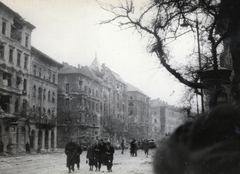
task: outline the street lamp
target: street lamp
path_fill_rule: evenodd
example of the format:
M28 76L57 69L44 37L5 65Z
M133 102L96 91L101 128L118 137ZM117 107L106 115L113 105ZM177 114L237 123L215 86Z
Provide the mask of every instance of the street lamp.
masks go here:
M199 23L197 18L196 16L196 21L193 21L197 24L195 25L197 32L197 42L198 54L198 58L199 68L201 71L202 66L201 61L201 52L200 47L199 28ZM200 91L201 101L202 113L204 113L204 105L203 94L203 90L201 87ZM191 26L192 28L192 24L187 23L189 22L183 21L185 22L180 25L182 27L186 27ZM197 112L199 115L198 99L198 93L196 92L197 108ZM201 78L200 81L201 83Z

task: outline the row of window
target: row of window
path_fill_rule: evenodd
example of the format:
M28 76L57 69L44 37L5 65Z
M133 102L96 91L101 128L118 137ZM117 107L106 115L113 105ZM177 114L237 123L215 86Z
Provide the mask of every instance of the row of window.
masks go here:
M13 85L12 86L12 82L14 79L17 88L20 88L19 86L21 85L19 84L23 84L23 88L22 89L25 91L27 91L27 79L23 79L23 81L21 77L17 76L16 79L12 78L12 74L5 72L4 72L2 77L3 81L3 84L6 86L12 87Z
M37 65L33 65L33 75L37 76L41 78L46 79L50 82L55 83L56 79L56 75L49 70L48 69L48 73L47 74L47 70L40 67L37 67Z
M22 51L18 50L17 51L16 53L16 49L14 47L10 47L9 49L8 56L8 62L12 64L16 64L18 67L22 67L22 65L24 69L27 69L28 65L28 63L29 55L28 55L24 53L23 55ZM0 45L0 58L5 59L5 47L4 45ZM16 59L13 57L17 57ZM16 60L16 62L13 61Z
M39 106L36 111L36 106L34 104L33 106L33 111L35 111L39 112L37 113L43 116L44 116L48 115L50 118L55 116L55 109L50 110L50 109L45 110L47 109L43 107L41 111L41 106L40 108Z
M55 103L55 92L52 92L52 96L51 97L51 93L50 89L47 93L45 88L44 87L43 91L41 87L38 88L38 92L37 91L37 89L35 85L33 87L33 97L38 97L38 99L44 100L48 100L49 102L52 101L50 102ZM38 95L36 94L38 93Z
M20 28L16 26L15 23L12 26L11 24L11 28L10 32L11 32L9 37L16 40L22 45L23 41L24 43L23 45L27 48L29 48L29 39L30 41L29 36L30 38L29 34L25 33L23 37L23 33ZM1 33L6 36L8 36L7 31L7 20L3 19L2 20L2 28ZM23 38L24 36L24 40Z

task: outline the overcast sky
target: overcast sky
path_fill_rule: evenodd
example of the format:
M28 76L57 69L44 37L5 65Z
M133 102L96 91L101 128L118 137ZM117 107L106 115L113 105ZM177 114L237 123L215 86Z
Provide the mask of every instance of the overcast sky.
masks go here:
M24 19L32 24L37 28L32 31L32 45L57 61L61 63L64 61L74 66L80 65L85 66L90 66L96 55L101 65L103 63L113 71L121 76L123 80L135 86L152 99L158 98L172 105L178 105L183 91L183 86L163 68L160 68L159 62L156 57L147 53L146 46L146 38L141 38L139 34L132 31L134 30L121 30L117 27L110 24L106 25L97 24L104 19L109 19L109 14L105 11L101 9L95 0L0 0L6 5L16 12L20 14ZM137 0L138 5L143 5L145 0ZM119 0L108 0L111 2ZM181 54L181 50L177 54Z

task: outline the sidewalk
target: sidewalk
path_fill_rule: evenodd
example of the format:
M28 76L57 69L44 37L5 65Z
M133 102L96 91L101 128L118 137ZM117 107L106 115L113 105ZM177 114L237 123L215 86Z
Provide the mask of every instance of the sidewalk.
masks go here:
M68 173L68 169L66 167L66 156L63 150L60 149L53 153L43 154L28 154L20 156L0 158L0 173L3 174L17 174L15 173L22 174L64 174ZM150 157L147 158L144 154L140 149L137 157L130 157L129 151L125 151L125 154L122 155L120 150L116 150L114 155L113 168L113 172L111 173L118 174L129 174L127 173L136 174L153 174L152 169L152 158ZM81 156L80 169L71 173L77 173L92 174L96 171L89 171L89 167L86 163L86 151L83 151ZM101 172L107 172L106 166L102 166ZM150 154L152 153L150 150Z

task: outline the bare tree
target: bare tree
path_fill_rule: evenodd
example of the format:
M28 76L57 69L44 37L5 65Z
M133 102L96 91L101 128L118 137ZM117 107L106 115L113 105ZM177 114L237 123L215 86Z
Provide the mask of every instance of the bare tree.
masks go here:
M213 107L217 105L217 99L222 90L222 82L218 73L219 63L219 56L223 49L223 40L230 36L233 41L231 41L231 51L234 63L239 67L239 63L236 57L240 52L237 48L239 42L234 36L240 32L233 24L238 24L240 27L237 17L240 10L238 2L234 2L234 0L180 0L150 0L141 8L137 9L134 5L133 1L126 0L124 4L120 2L118 5L115 5L99 2L101 8L113 15L112 18L101 22L101 24L107 24L111 23L123 29L132 29L137 32L142 36L146 36L150 39L147 47L150 53L155 53L161 64L165 69L182 83L189 87L199 91L196 89L209 89L210 97L209 108ZM203 47L200 52L198 49L198 55L194 54L190 57L193 61L194 56L198 58L198 62L179 67L173 65L171 59L169 44L179 39L185 35L190 33L197 34L199 46ZM214 73L213 81L210 83L201 83L199 80L199 73L209 67L213 67ZM240 79L240 71L233 65L235 75L239 73L238 78L234 77L234 85L238 87ZM227 9L221 8L227 4ZM232 12L230 8L234 9Z

